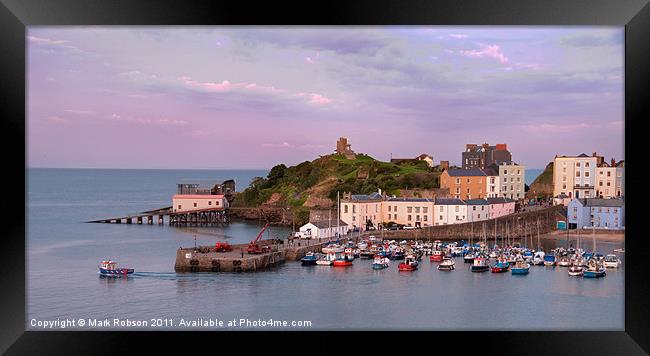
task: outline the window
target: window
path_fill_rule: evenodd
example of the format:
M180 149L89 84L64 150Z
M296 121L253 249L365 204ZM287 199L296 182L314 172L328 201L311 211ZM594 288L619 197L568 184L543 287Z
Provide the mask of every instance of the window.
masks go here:
M352 221L355 221L356 220L356 216L353 215L352 217Z
M423 207L422 209L424 214L428 213L428 207Z
M444 212L444 207L442 206L440 206L440 212Z
M603 186L603 182L601 180L599 183L599 186Z
M420 213L420 207L415 207L415 213Z
M521 182L521 178L519 177L517 177L517 181L518 183Z
M496 178L492 177L490 179L490 184L495 184L495 179Z
M388 211L391 212L391 208L393 208L389 205L388 207Z
M504 175L507 175L508 174L506 169L505 171L504 169Z
M476 211L476 206L473 206L473 210Z
M408 221L411 221L412 219L412 215L408 215L407 218Z
M517 170L517 174L519 175L520 174L520 170Z
M568 177L564 176L562 177L562 181L566 181L566 178Z
M212 201L208 201L208 205L211 206L212 205Z
M585 172L585 177L589 177L589 172L587 172L589 171Z
M420 221L420 215L416 215L416 221Z
M412 210L413 208L409 206L408 208L407 206L407 211L408 213L412 213Z
M481 206L481 210L483 211L485 207L486 206Z
M580 177L580 171L576 171L576 177Z
M194 207L197 207L197 203L195 201L193 204Z
M467 183L470 183L471 179L470 181L470 178L467 178Z
M348 211L348 206L346 203L344 206L344 213L346 213L347 215Z
M470 194L470 190L468 187L467 192L467 194Z
M603 175L603 171L601 170L599 170L599 175Z
M607 184L607 186L610 186L611 184L612 183L608 181Z
M481 217L480 213L479 215L478 213L478 219L482 218Z
M455 206L455 211L458 212L459 212L459 206Z
M589 167L590 166L589 162L586 162L585 165L585 167Z
M443 216L441 214L439 217L439 220L443 220Z
M178 206L179 211L182 207L181 205L178 205Z
M609 170L607 173L607 177L610 177L611 176L611 172Z
M460 178L456 178L456 184L460 184L461 182L460 183Z
M423 221L428 221L428 216L426 215L423 216Z
M356 205L354 205L352 206L353 210L352 208L352 213L355 214L356 212Z
M580 162L576 162L576 167L580 167Z
M515 182L514 181L514 177L511 177L511 183Z

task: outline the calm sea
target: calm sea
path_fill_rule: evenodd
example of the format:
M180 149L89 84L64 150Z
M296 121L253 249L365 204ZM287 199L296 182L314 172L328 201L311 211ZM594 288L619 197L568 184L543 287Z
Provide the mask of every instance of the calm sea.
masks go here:
M474 273L458 259L456 271L442 273L424 259L420 269L412 273L398 273L396 263L386 270L372 271L369 260L355 260L354 266L342 269L318 266L302 267L298 262L289 262L268 272L235 274L175 273L173 268L176 248L193 246L195 236L198 244L206 245L225 240L235 243L246 243L256 236L260 228L257 224L237 222L222 228L173 228L168 226L88 224L83 221L168 206L179 181L193 179L202 180L235 178L240 191L254 176L265 176L265 171L28 169L27 282L27 329L42 330L30 323L39 321L104 319L139 320L165 319L175 324L171 329L181 329L179 320L214 319L224 320L309 321L312 329L327 330L335 329L484 330L558 329L565 330L622 330L624 326L624 268L609 271L604 279L570 278L564 268L532 267L528 276L514 276L510 274ZM136 268L136 275L127 279L102 278L97 275L97 262L106 258L117 260L121 266ZM599 242L598 249L605 253L622 246L623 242ZM286 236L288 229L273 227L270 236ZM565 239L544 241L546 248L565 244ZM133 329L109 326L90 329Z

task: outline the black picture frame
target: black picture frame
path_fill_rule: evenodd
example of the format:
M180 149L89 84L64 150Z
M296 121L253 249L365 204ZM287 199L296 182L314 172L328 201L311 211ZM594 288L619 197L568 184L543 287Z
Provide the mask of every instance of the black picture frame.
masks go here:
M0 0L0 113L2 118L6 196L11 201L26 201L26 154L19 155L21 146L26 151L26 123L25 39L27 26L56 25L259 25L267 24L298 25L534 25L625 26L625 143L628 191L638 192L627 198L626 221L625 331L599 332L500 332L497 326L486 325L486 332L420 332L406 335L402 332L362 335L327 335L311 332L257 332L253 335L235 332L217 334L210 332L47 332L25 331L25 252L26 218L19 210L4 207L5 222L9 224L0 240L0 352L15 355L51 353L56 354L112 354L132 351L133 344L141 344L151 353L177 346L195 353L207 346L215 354L230 344L244 353L255 351L291 353L302 352L303 348L325 349L323 342L328 339L354 342L369 337L385 343L394 338L402 342L373 349L383 353L419 345L437 352L446 348L461 353L466 346L476 351L503 354L595 354L632 355L650 353L650 298L646 273L648 243L641 223L644 219L641 202L642 159L645 155L643 121L648 118L648 89L650 81L650 7L647 0L530 0L378 1L341 1L330 3L291 2L250 4L244 2L97 0ZM314 344L299 346L300 339Z

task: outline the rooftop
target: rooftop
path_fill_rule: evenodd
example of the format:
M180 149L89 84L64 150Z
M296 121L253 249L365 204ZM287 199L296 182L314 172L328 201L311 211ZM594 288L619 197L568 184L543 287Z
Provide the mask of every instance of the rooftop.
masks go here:
M583 206L590 207L624 207L624 199L619 199L613 198L615 199L592 198L584 198L582 199L578 199Z
M432 199L424 198L389 198L388 201L395 201L414 202L430 202L434 201Z
M491 204L501 204L506 203L515 202L515 200L503 197L490 197L492 198L487 198L488 203Z
M485 199L468 199L470 200L465 200L465 203L468 205L489 205L489 202Z
M450 169L446 171L449 175L450 176L456 177L475 176L485 176L487 175L483 170L475 168L471 169Z
M459 199L437 199L439 198L435 199L435 205L466 205L466 204L463 200Z

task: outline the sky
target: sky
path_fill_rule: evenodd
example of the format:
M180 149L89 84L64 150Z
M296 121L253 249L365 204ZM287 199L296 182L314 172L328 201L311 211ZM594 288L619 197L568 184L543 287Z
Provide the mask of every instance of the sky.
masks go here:
M27 34L27 166L32 167L93 168L266 169L280 163L291 165L334 152L337 138L347 136L353 150L384 160L430 154L436 162L445 159L458 166L466 143L506 143L515 161L529 168L542 168L557 155L597 154L624 160L624 29L620 27L363 27L29 27Z

